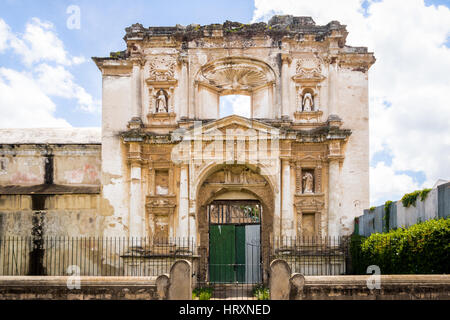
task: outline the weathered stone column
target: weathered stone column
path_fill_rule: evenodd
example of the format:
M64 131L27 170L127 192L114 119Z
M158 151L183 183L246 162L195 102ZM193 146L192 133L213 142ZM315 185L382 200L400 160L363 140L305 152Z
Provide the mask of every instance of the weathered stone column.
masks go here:
M141 117L141 112L142 108L141 101L142 94L141 93L141 67L139 62L135 61L133 64L131 80L132 81L131 90L132 117Z
M282 159L281 161L282 165L281 169L282 177L282 187L281 185L282 195L281 199L282 201L281 205L282 209L282 225L281 236L295 236L294 224L294 212L292 203L291 182L291 168L289 159Z
M181 76L180 87L179 89L181 93L180 98L179 114L180 118L184 117L188 117L189 101L189 95L188 72L188 58L186 53L182 53L179 58L179 61L181 65Z
M340 179L339 164L339 159L330 159L329 166L329 172L328 195L328 236L334 237L339 235L339 183Z
M281 55L282 63L281 79L282 99L282 117L289 117L289 109L290 105L289 92L289 65L291 61L291 59L288 54L283 54Z
M328 88L328 101L329 115L337 115L338 111L337 105L338 103L338 78L337 69L338 67L336 62L332 61L329 66Z
M130 164L130 206L129 217L130 221L129 223L130 237L136 237L138 238L143 237L144 227L145 222L144 221L142 204L141 171L141 165L140 161L133 160ZM135 245L140 246L140 241L137 241Z
M176 237L180 237L187 238L189 237L189 178L188 180L189 174L189 168L188 164L182 164L180 172L180 190L179 197L180 201L178 211L178 225L176 235Z

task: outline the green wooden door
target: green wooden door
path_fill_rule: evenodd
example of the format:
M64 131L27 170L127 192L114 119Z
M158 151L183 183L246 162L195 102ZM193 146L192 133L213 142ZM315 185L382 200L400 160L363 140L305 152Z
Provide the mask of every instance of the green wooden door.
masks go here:
M236 247L236 278L237 282L241 283L245 283L246 267L246 234L244 225L236 226L235 232L236 242L235 249Z
M235 263L236 259L235 242L235 225L210 225L210 240L209 255L210 259L209 263L210 275L210 282L215 283L229 283L235 281Z

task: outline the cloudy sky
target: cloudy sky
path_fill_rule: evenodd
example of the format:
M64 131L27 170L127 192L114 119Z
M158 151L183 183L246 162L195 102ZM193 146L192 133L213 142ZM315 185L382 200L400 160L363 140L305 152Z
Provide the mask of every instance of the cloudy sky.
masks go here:
M314 0L263 0L191 1L97 0L64 1L58 0L1 0L0 5L0 128L47 127L95 127L101 125L101 76L90 56L108 56L110 51L124 50L125 45L122 39L125 27L137 22L147 26L220 23L229 20L245 23L268 20L273 14L286 14L310 16L319 24L326 24L333 19L347 25L348 33L347 45L366 46L376 54L377 62L369 72L370 116L371 190L371 205L378 205L389 199L398 200L404 193L425 187L431 187L438 178L450 179L450 0ZM232 98L222 101L229 109L246 102L245 98ZM80 25L72 18L78 7L80 11Z

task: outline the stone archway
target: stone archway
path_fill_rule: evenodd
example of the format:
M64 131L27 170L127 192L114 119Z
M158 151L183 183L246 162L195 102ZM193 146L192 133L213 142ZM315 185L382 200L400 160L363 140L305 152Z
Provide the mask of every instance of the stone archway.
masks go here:
M268 180L259 171L257 167L245 165L227 165L223 164L213 168L198 188L197 197L198 210L197 211L198 231L197 235L198 239L200 256L199 275L198 277L199 281L207 281L208 277L209 247L209 224L207 210L208 205L214 201L219 199L238 200L258 200L262 207L261 228L261 253L263 268L262 278L263 282L267 282L269 269L270 251L270 240L273 234L274 198L274 193Z

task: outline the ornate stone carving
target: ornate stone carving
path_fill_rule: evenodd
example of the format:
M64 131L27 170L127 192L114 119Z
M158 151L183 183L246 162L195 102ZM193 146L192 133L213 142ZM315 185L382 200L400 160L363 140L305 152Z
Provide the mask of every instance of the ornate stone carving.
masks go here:
M154 81L168 81L174 79L174 71L176 63L176 60L168 56L157 56L152 59L149 62L150 71L149 80Z
M323 61L316 57L312 56L310 57L303 57L297 60L296 69L296 74L295 78L302 79L310 79L321 80L324 78L321 73L322 73L322 67Z
M222 92L250 91L263 86L270 84L274 81L274 78L266 66L259 63L249 63L248 60L241 58L233 58L233 57L214 62L204 67L201 71L198 78L199 83L203 85Z

